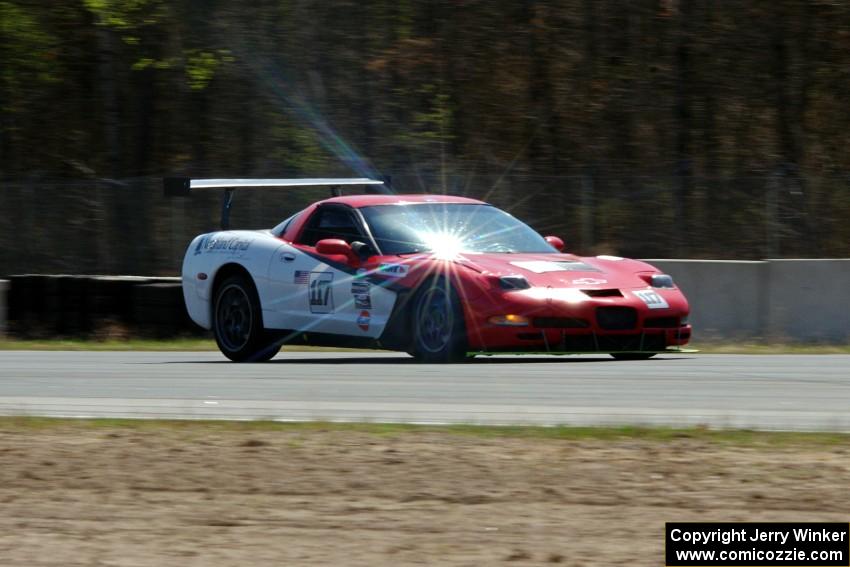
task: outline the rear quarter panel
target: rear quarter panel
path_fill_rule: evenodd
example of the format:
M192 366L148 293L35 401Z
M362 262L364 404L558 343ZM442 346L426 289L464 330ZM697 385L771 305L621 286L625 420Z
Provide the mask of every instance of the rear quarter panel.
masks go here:
M183 293L187 311L192 320L205 329L211 329L211 314L210 305L215 279L220 269L227 264L237 264L245 268L253 279L263 305L263 298L268 288L268 272L270 260L281 243L278 239L266 231L221 231L199 235L191 242L184 257L182 272Z

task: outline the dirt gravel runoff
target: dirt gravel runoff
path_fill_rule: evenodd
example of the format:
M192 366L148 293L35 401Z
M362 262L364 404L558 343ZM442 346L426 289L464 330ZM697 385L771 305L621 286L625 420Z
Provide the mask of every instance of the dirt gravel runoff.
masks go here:
M124 425L87 425L64 421L22 425L8 421L0 424L0 565L30 567L47 565L82 566L408 565L663 565L664 521L847 521L850 508L850 445L840 442L739 442L685 434L664 439L623 436L559 438L420 430L348 430L343 427L260 427L199 424Z

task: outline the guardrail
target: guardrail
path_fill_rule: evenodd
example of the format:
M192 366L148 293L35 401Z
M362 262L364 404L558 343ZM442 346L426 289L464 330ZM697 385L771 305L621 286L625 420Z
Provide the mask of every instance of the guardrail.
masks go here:
M170 337L197 334L204 332L191 321L185 309L179 277L43 275L23 274L9 277L8 306L8 329L11 335L22 338L35 338L55 336L117 338L128 336Z
M695 340L773 340L795 342L847 343L850 339L850 259L735 261L656 259L647 261L671 275L689 299ZM183 301L180 278L120 276L16 275L6 285L0 280L0 334L5 330L17 337L133 335L167 337L205 333L188 318ZM8 304L8 320L3 314Z
M9 284L8 280L0 280L0 337L5 336L7 325L7 299L6 297Z

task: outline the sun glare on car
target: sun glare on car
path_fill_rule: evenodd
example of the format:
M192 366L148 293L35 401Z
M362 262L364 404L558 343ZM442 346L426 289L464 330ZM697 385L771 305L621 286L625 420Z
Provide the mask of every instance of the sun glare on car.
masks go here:
M419 232L419 236L422 240L432 252L435 258L445 260L455 259L464 250L464 242L458 235L448 232L436 232L425 231Z

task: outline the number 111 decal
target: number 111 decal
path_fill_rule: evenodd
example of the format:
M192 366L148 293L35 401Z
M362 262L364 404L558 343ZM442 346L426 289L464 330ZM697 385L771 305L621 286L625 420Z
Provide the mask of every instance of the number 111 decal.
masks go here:
M333 293L332 283L334 274L331 272L311 272L310 276L309 291L309 296L310 312L319 314L330 313L334 312Z

